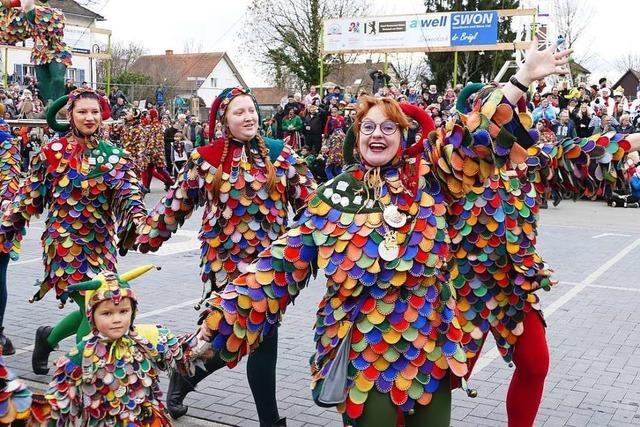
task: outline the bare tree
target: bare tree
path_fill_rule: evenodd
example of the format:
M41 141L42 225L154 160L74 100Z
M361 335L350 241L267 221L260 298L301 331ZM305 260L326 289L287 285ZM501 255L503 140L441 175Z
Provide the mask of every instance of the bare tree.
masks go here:
M247 17L244 29L239 35L246 52L262 67L274 83L291 88L313 85L319 81L320 49L323 20L330 18L361 16L367 11L369 1L365 0L252 0L247 10ZM330 56L325 61L326 75L333 68L339 65L345 58Z
M614 64L617 70L623 73L630 69L637 71L640 71L640 54L633 53L628 51L626 54L619 57L615 60Z
M571 48L585 33L590 26L593 15L593 6L588 2L576 0L554 0L554 6L555 12L552 18L556 26L559 35L564 36L566 48Z
M203 51L203 42L200 38L200 40L196 40L195 38L190 38L186 40L185 40L183 44L183 53L187 54L192 53L202 53Z
M130 66L141 56L146 52L146 48L143 46L135 42L131 42L127 45L121 42L117 42L111 46L112 66L112 76L114 77L128 71ZM109 65L109 61L100 61L97 67L97 77L99 82L106 81L107 69ZM102 47L100 51L106 51L106 47Z
M421 81L427 77L430 73L429 64L427 58L424 54L401 54L392 54L390 62L392 63L400 78L407 81L411 85Z

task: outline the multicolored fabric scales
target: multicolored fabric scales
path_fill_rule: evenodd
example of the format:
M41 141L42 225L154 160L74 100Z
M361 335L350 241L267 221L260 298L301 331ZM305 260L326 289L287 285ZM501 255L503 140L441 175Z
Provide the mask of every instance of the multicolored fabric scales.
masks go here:
M148 162L150 162L157 168L162 169L167 167L164 149L164 131L160 122L154 121L145 127L146 139L145 152L145 156Z
M474 188L463 198L450 205L449 210L451 225L449 229L455 261L451 270L451 278L458 295L458 319L465 333L463 342L469 355L479 351L486 333L493 332L499 351L506 361L511 361L517 339L524 331L523 322L525 313L533 309L539 310L539 299L533 292L541 288L549 291L552 284L551 271L536 250L537 222L540 198L548 189L555 193L569 191L578 196L601 196L615 185L621 174L622 160L630 145L621 135L594 136L587 139L568 139L561 142L538 143L528 149L525 156L506 163L500 168L495 168L483 186ZM462 116L462 121L467 123L467 128L476 139L486 138L489 131L489 122L480 111L474 111L478 117ZM457 167L459 173L473 166L459 161ZM469 122L478 123L477 127L469 126ZM493 169L485 164L487 171ZM506 110L501 113L509 116Z
M32 215L40 215L47 207L48 213L42 238L44 253L45 274L39 290L34 297L38 301L53 287L57 297L64 302L69 297L65 290L68 284L79 282L104 270L115 271L116 253L116 232L122 241L127 233L132 231L133 224L146 213L141 197L138 181L130 161L119 148L109 142L90 140L88 147L67 136L43 146L39 155L33 158L31 175L26 178L13 202L6 210L0 222L0 249L6 253L12 251L22 239Z
M303 205L311 192L315 190L315 181L305 162L294 154L291 149L280 141L267 140L276 176L275 188L269 193L266 188L267 178L266 165L253 145L248 157L243 159L244 144L231 139L229 151L229 169L223 173L218 197L214 198L213 179L218 167L213 165L202 156L200 149L194 150L178 181L152 211L138 230L139 236L137 242L141 252L157 250L184 222L196 208L205 205L200 236L202 242L201 257L201 276L203 282L214 281L219 287L244 272L260 251L267 247L284 232L289 203L296 209Z
M123 127L121 139L121 143L123 148L127 153L134 165L136 174L140 177L142 172L146 170L149 162L149 159L146 152L147 138L147 133L144 126L138 121L134 122L126 122Z
M115 342L95 334L78 344L56 362L56 369L45 398L51 407L51 419L58 425L84 425L97 427L119 425L131 427L172 426L166 411L158 381L159 371L175 366L186 375L195 369L190 362L192 351L196 343L195 339L177 338L165 327L152 325L139 325Z
M447 219L447 203L458 200L483 183L493 172L494 165L504 165L512 154L518 156L523 150L509 129L517 129L518 123L495 120L489 115L498 132L483 139L465 138L465 128L451 126L434 132L419 163L410 165L420 176L418 189L413 199L400 196L406 194L399 172L394 166L380 171L382 179L379 185L372 185L362 169L356 166L320 187L299 219L286 234L259 255L250 268L207 303L206 323L214 332L212 347L230 366L234 365L278 325L289 303L295 299L317 268L323 268L327 279L327 291L319 306L315 331L316 353L312 358L313 387L328 371L340 343L350 330L354 309L361 307L352 328L347 400L338 407L354 420L361 415L369 392L372 388L389 395L393 403L403 411L410 411L416 404L427 405L447 373L462 377L467 373L466 356L462 346L463 332L456 316L456 292L449 282L450 242ZM385 261L383 247L391 234L398 250L396 259ZM394 205L407 221L392 221L386 209ZM371 197L378 191L379 198Z
M44 65L55 61L64 64L67 68L72 65L72 53L63 40L64 36L64 15L59 9L43 6L36 6L34 11L25 14L18 7L8 10L4 8L0 11L0 25L3 29L0 33L0 44L14 45L19 42L32 38L35 43L32 49L31 62L35 65Z
M5 426L9 426L13 423L23 422L26 426L28 422L43 423L48 413L45 407L34 405L32 410L33 399L32 392L27 388L23 382L16 378L14 374L10 372L5 362L4 358L0 355L0 425Z
M9 131L9 127L1 116L0 118L0 213L4 211L18 192L20 177L20 170L21 160L19 140L13 138ZM7 253L13 258L17 258L20 248L19 242L15 241L10 245L5 245L0 248L0 252Z

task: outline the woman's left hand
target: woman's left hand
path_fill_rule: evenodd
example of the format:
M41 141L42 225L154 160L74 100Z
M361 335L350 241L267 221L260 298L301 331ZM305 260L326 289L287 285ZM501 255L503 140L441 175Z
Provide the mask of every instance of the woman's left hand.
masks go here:
M560 51L556 51L558 45L553 43L548 47L539 51L538 39L534 36L531 46L526 54L525 61L518 72L519 78L526 86L535 80L542 79L553 74L565 74L569 72L569 68L567 65L569 61L569 55L574 51L571 49L567 49Z

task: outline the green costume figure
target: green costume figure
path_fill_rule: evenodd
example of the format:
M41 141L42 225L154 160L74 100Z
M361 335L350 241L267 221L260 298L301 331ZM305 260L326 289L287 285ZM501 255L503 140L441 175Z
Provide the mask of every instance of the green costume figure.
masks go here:
M0 34L0 44L6 44L13 45L31 38L33 42L31 60L34 65L41 95L46 103L57 99L64 95L64 81L67 67L71 66L71 52L63 41L64 31L64 15L60 10L45 6L36 6L34 0L0 0L5 9L0 9L0 26L3 30Z

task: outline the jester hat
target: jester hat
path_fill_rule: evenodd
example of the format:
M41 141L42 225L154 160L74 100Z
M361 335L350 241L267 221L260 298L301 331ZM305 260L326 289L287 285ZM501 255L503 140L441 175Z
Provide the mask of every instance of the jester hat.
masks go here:
M251 89L238 86L237 87L227 88L220 93L213 102L209 114L209 119L210 139L213 140L215 132L214 132L216 123L223 120L222 119L228 106L232 100L238 96L247 95L251 97L255 106L258 117L258 124L261 124L261 119L259 105Z
M85 297L86 315L91 325L95 327L93 320L93 313L95 308L99 303L107 300L111 300L117 305L125 298L131 299L133 311L132 326L137 304L137 299L133 289L129 286L129 281L133 280L154 268L159 270L161 268L151 264L147 264L119 275L109 271L103 271L94 279L71 285L67 288L69 292L80 291L85 291Z

